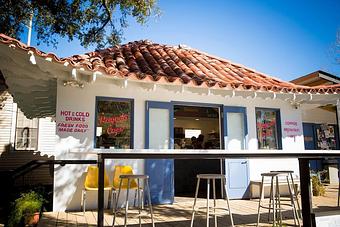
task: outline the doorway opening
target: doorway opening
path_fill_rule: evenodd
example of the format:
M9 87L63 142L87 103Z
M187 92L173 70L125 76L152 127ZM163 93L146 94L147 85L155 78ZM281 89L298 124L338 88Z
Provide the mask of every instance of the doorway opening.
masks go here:
M188 106L184 105L174 105L174 145L175 149L222 149L221 136L221 128L220 107L214 107ZM221 174L221 164L220 160L210 160L186 159L182 160L178 159L174 161L175 183L175 196L194 197L196 186L196 174L211 173ZM203 181L200 185L200 192L202 196L206 196L206 182ZM220 182L216 181L216 189L217 195L220 195Z

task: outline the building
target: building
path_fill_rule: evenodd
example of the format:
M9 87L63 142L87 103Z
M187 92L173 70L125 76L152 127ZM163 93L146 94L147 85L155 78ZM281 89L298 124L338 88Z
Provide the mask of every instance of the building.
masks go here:
M28 47L16 40L0 34L0 69L4 76L8 89L21 110L30 118L52 117L56 122L55 159L96 159L96 148L104 148L192 149L219 149L236 150L245 149L251 152L257 150L304 150L303 122L308 118L315 122L329 116L308 114L312 111L319 111L318 105L335 105L339 113L340 85L301 86L272 77L248 68L185 46L170 46L157 44L146 41L138 41L81 55L77 55L66 58L59 58L51 53L44 53L33 47ZM132 165L135 171L140 173L145 172L150 175L152 199L154 203L171 203L174 196L193 194L195 174L199 172L219 173L222 167L228 178L229 195L234 198L248 197L250 182L260 180L260 173L271 170L292 169L298 176L298 164L296 159L240 159L232 160L187 161L175 160L111 160L106 163L106 169L111 175L114 166L121 163ZM61 167L56 165L54 169L54 210L75 210L80 208L81 191L87 165L73 165ZM89 204L95 207L96 199L94 192L89 199Z

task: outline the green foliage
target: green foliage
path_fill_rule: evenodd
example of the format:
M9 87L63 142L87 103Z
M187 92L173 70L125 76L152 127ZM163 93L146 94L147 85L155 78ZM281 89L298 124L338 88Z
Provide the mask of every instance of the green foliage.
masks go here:
M322 184L317 176L312 176L312 187L313 195L316 196L324 196L325 194L325 188Z
M39 194L33 191L31 191L26 193L22 193L18 199L16 199L13 205L9 219L8 227L9 226L10 227L14 226L18 226L23 223L28 223L29 221L36 212L40 212L44 201L43 197Z
M86 47L96 43L98 48L102 48L108 45L115 45L121 42L123 28L128 27L127 18L130 16L136 19L137 23L144 24L151 15L158 15L160 11L156 5L156 0L48 0L44 1L30 0L20 0L14 1L0 0L0 32L19 39L20 34L23 33L25 24L28 24L29 19L33 14L33 26L37 34L37 39L45 43L56 45L58 36L68 38L68 40L79 39L82 46Z

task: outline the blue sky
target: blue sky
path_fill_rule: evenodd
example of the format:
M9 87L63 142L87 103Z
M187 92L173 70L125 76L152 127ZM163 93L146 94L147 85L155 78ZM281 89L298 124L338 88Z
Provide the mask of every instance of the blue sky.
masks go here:
M158 4L162 12L161 18L150 18L146 26L141 26L130 19L130 26L125 30L123 43L136 40L147 39L157 43L174 45L183 44L252 68L264 73L286 80L290 80L320 69L340 76L340 65L335 64L335 59L332 53L332 47L335 43L336 33L340 28L340 1L336 0L282 1L274 0L258 1L236 0L207 1L199 0L195 1L159 0ZM46 52L53 52L62 57L92 51L94 47L83 49L77 41L70 43L62 39L57 49L42 44L38 48ZM34 38L31 45L36 45Z

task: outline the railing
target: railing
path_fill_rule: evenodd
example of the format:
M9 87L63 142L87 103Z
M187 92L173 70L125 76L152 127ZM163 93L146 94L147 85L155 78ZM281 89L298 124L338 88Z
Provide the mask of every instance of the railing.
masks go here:
M19 167L12 172L11 175L12 178L15 179L19 177L29 173L43 165L51 165L60 164L58 165L64 166L67 164L97 164L97 160L33 160Z
M310 181L309 160L329 158L340 158L340 150L298 150L294 151L276 150L254 150L256 151L248 150L237 151L219 150L191 150L149 149L151 150L143 149L97 149L93 151L98 155L98 165L99 169L98 174L99 183L98 202L98 211L97 226L102 227L104 223L104 178L105 160L108 159L226 159L249 158L297 158L299 161L300 183L301 191L302 213L303 219L303 227L315 226L315 218L312 212L312 207L310 191Z

